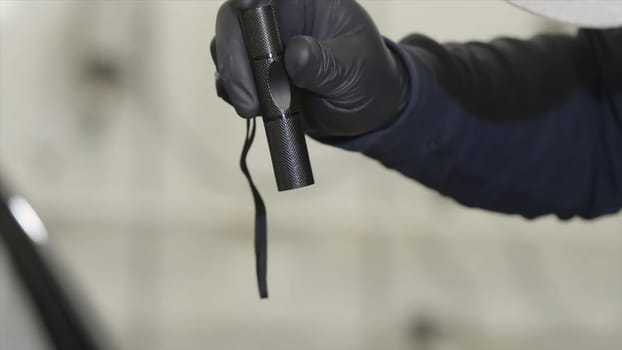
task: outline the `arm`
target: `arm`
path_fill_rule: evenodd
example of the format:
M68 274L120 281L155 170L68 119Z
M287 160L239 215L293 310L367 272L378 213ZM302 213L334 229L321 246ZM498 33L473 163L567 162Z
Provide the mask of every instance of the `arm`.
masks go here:
M416 35L406 38L400 45L388 44L402 61L410 78L410 99L401 116L394 124L379 131L345 141L330 142L347 149L359 151L443 194L454 198L464 205L532 217L553 213L564 219L577 215L588 218L616 212L622 207L622 30L598 31L581 30L577 36L540 36L527 41L502 39L487 44L477 43L440 45L425 37Z
M285 44L284 61L291 83L301 90L306 132L319 140L365 154L398 171L469 206L533 217L552 213L564 218L578 215L589 218L618 211L622 205L622 36L622 30L598 31L581 31L578 36L541 36L527 41L503 39L487 43L448 44L443 46L423 36L410 36L398 45L383 39L369 14L354 0L229 0L222 5L218 15L212 53L218 72L217 84L219 95L234 107L241 117L250 118L258 114L259 105L250 64L238 19L239 11L271 2L279 16L282 40Z

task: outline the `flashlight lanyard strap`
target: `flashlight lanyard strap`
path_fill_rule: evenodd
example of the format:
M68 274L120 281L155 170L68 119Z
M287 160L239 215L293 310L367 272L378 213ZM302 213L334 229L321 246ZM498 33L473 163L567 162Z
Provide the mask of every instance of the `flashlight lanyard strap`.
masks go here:
M255 228L254 245L256 261L256 272L259 294L261 299L268 298L267 275L267 223L266 208L263 200L250 174L247 164L247 156L252 145L256 131L256 121L254 117L246 120L246 135L240 160L240 165L241 169L248 181L253 197L255 208Z

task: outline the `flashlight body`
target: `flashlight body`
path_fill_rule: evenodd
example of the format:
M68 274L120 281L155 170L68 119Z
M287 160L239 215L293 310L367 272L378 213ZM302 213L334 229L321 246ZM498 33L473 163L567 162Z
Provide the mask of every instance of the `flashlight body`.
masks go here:
M284 54L284 49L280 36L274 8L270 6L263 6L243 11L241 15L244 37L252 68L262 113L265 130L269 147L278 190L284 191L312 185L314 181L302 124L302 113L297 92L291 85L285 69Z

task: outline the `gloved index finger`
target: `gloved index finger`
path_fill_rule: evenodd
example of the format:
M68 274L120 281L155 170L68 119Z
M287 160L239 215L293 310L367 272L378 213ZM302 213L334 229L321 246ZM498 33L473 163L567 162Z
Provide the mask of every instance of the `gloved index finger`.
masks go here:
M222 85L231 103L239 115L243 117L248 118L258 115L260 110L259 101L257 94L250 62L247 52L243 34L239 19L239 9L235 3L240 2L237 0L230 0L223 4L220 9L217 16L215 46L217 68ZM265 0L252 0L257 3ZM251 0L247 0L250 4Z

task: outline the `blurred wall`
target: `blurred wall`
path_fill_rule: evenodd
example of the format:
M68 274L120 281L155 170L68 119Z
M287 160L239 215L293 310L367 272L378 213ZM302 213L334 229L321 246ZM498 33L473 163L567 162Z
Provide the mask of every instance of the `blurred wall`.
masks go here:
M617 349L622 343L622 215L586 222L544 218L533 222L462 207L364 157L310 141L310 150L318 185L289 193L276 193L263 132L259 132L249 163L269 210L271 300L260 302L256 294L252 245L253 206L251 196L237 165L245 124L215 94L209 46L220 1L0 1L0 7L0 168L37 208L52 234L49 244L92 303L114 339L123 349L290 349L294 343L297 349ZM386 36L396 40L409 33L420 32L439 40L485 40L501 35L527 37L537 32L574 30L527 14L499 0L362 1Z

